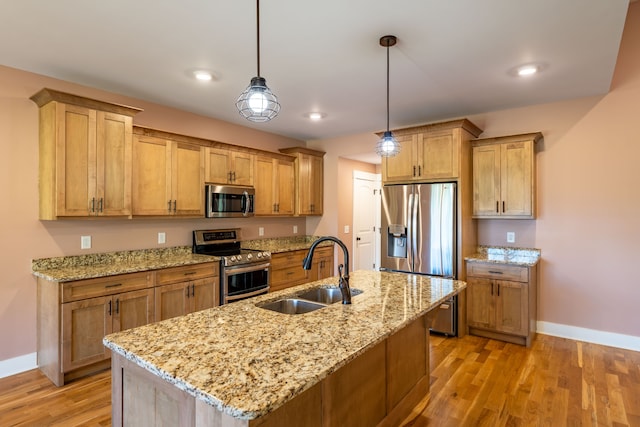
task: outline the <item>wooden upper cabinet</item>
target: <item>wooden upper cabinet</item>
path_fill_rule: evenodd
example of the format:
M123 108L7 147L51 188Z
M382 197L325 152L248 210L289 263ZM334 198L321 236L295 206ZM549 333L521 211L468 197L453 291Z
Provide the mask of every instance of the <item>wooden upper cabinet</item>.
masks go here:
M255 171L256 175L255 184L255 205L254 210L256 215L273 215L292 216L294 213L294 160L285 156L277 156L257 155L255 158Z
M254 154L244 151L222 148L207 147L206 152L206 167L205 180L208 183L254 186Z
M133 215L160 216L172 215L185 216L204 216L204 147L163 138L136 134L134 138L133 149L133 200L132 204Z
M535 161L535 145L542 137L541 132L496 138L481 139L473 141L473 214L474 218L535 218L535 174L536 170Z
M40 219L50 220L67 217L110 216L131 216L132 118L140 109L107 103L44 88L30 98L39 106L40 160L39 171Z
M313 215L323 215L323 157L325 153L320 151L299 147L279 149L280 152L295 156L295 214L308 216Z
M390 183L414 182L421 181L440 181L456 179L460 177L462 167L462 145L471 139L477 137L483 131L469 121L464 119L460 120L394 130L393 134L401 146L400 154L392 157L383 157L382 163L383 182Z

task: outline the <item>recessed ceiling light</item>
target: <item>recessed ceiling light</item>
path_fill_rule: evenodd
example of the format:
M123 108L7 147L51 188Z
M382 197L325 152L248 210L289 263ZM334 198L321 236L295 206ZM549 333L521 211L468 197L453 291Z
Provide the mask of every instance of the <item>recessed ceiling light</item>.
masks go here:
M212 80L212 74L209 72L205 70L198 70L193 73L196 79L202 81L208 81Z
M313 121L317 121L321 120L327 116L327 114L326 113L318 112L310 112L304 115L306 117Z
M517 77L526 77L534 75L540 73L546 66L540 63L528 63L524 64L514 67L509 70L508 74Z

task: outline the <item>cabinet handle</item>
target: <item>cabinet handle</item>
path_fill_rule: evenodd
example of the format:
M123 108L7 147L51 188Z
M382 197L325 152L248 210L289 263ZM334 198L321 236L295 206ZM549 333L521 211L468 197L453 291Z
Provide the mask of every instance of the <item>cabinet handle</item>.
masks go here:
M502 204L502 212L505 213L505 201L503 201Z
M416 166L413 166L413 177L416 177Z
M496 201L496 213L499 213L499 201Z
M108 315L111 316L112 314L112 301L110 300L108 304Z
M117 287L122 286L122 283L116 283L114 284L106 285L105 288L113 288Z
M496 271L488 270L488 273L495 274L503 275L502 274L504 273L501 271Z
M190 272L185 272L184 275L186 276L193 275L197 273L196 271L188 271Z
M95 212L95 197L91 199L90 210L91 213Z
M418 176L421 176L421 165L419 165L418 168Z
M491 296L495 295L494 294L494 284L495 283L491 282Z
M235 182L236 178L236 174L234 170L232 173L232 182Z
M186 291L186 297L189 298L190 296L190 290L188 285L187 284Z
M191 287L191 293L192 297L195 297L195 284L192 284Z
M115 309L116 314L119 314L119 299L120 298L116 299L116 311Z
M101 197L99 201L99 205L98 210L101 214L103 211L103 209L104 199Z
M174 200L173 203L173 212L176 213L177 211L177 200Z
M170 199L168 202L168 207L167 209L170 214L171 212L171 205L172 203Z
M498 283L497 288L497 296L500 296L500 286Z

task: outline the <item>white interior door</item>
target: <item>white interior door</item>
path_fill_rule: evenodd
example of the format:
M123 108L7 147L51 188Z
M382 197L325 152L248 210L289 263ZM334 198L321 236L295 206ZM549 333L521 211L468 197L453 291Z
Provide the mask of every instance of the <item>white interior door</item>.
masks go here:
M378 270L380 255L379 251L380 245L380 235L379 231L380 225L380 187L381 179L379 174L372 174L358 171L354 171L353 198L353 236L354 260L353 264L354 270Z

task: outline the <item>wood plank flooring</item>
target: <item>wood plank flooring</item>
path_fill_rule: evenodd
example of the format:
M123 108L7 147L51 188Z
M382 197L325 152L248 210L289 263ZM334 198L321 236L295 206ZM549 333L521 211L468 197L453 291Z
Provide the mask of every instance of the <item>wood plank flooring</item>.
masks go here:
M621 426L640 427L640 353L537 334L531 349L486 338L467 336L462 339L431 336L431 391L404 422L407 427L430 426ZM0 380L0 426L110 426L110 371L75 381L57 389L37 369Z

